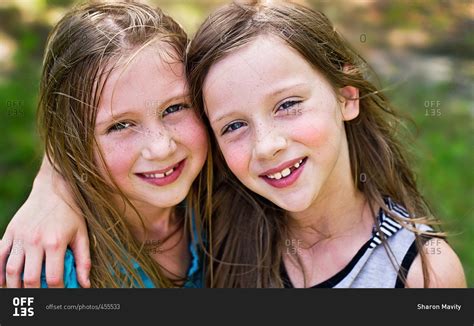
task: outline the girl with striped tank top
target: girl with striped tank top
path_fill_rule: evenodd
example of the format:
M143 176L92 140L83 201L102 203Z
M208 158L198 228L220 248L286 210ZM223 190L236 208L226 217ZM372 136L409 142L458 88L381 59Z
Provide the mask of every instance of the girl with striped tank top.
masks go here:
M464 274L458 257L444 240L443 234L432 229L437 223L418 189L397 131L399 118L383 93L367 79L367 64L347 43L323 14L298 4L254 1L248 5L231 4L212 14L201 26L191 44L187 60L187 71L191 94L212 132L216 185L214 205L217 212L213 220L214 277L210 285L220 287L465 287Z

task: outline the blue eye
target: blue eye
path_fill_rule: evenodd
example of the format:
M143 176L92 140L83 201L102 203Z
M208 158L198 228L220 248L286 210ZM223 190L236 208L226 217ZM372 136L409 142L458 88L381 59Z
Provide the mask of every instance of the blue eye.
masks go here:
M117 123L108 128L107 133L115 132L127 129L128 128L133 124L129 122L120 122L118 123Z
M189 106L184 104L176 104L178 105L173 105L165 109L162 114L162 117L164 117L170 114L181 111L184 109L189 108Z
M292 100L284 102L280 105L277 111L284 110L288 110L295 106L296 105L300 104L303 101L299 101Z
M230 124L229 124L225 127L224 128L222 134L223 135L229 132L233 132L233 131L237 130L246 125L246 123L238 121L239 122L234 122Z

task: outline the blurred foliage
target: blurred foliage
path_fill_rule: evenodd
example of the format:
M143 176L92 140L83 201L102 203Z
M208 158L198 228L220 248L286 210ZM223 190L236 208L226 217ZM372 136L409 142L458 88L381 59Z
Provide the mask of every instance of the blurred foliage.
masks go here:
M459 255L464 266L470 287L474 287L474 214L473 125L474 107L473 88L474 66L473 8L471 1L436 1L432 0L394 1L327 1L309 0L300 2L310 4L322 11L334 22L336 29L360 51L381 75L382 85L389 85L387 93L397 107L411 116L416 123L415 141L407 140L407 147L411 149L420 186L450 235L449 241ZM0 113L4 135L0 145L0 231L2 234L8 222L28 195L40 161L42 151L35 127L35 113L42 56L47 35L51 27L67 9L77 2L69 0L3 0L0 4ZM143 1L158 5L180 22L191 35L206 15L226 0L194 0L188 1L162 0Z

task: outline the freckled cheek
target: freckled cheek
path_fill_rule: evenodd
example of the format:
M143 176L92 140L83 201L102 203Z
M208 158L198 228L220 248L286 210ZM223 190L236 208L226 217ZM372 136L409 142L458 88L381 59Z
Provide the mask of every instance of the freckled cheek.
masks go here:
M103 142L101 144L102 153L106 163L109 171L118 183L120 177L126 176L134 172L141 172L139 171L134 171L133 166L135 161L140 154L138 144L134 141L109 141Z
M199 118L194 115L189 115L183 119L180 123L171 127L172 131L177 142L183 145L195 155L199 153L198 157L206 157L208 148L208 137L205 126Z
M222 151L223 155L230 170L241 180L248 176L249 176L249 169L251 157L251 153L246 145L241 142L239 143L220 143L220 147Z
M316 150L321 150L327 144L331 141L331 131L335 126L329 124L325 121L316 119L302 119L301 123L296 126L291 127L290 129L292 141L302 144L311 149Z

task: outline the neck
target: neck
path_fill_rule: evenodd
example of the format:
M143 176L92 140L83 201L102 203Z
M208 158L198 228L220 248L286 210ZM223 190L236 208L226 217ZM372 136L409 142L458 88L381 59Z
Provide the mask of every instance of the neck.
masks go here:
M130 225L132 233L138 241L143 241L161 239L165 238L176 229L179 220L175 213L175 207L160 208L156 208L152 210L145 210L138 204L134 203L135 206L138 212L140 212L140 218L136 212L129 207L126 207L125 214Z
M290 212L289 228L291 236L302 241L303 245L310 246L322 240L329 240L349 235L353 236L360 235L364 237L369 234L373 224L373 218L365 197L356 187L354 183L349 163L349 157L343 155L338 161L333 171L321 189L319 194L307 209L299 212Z

